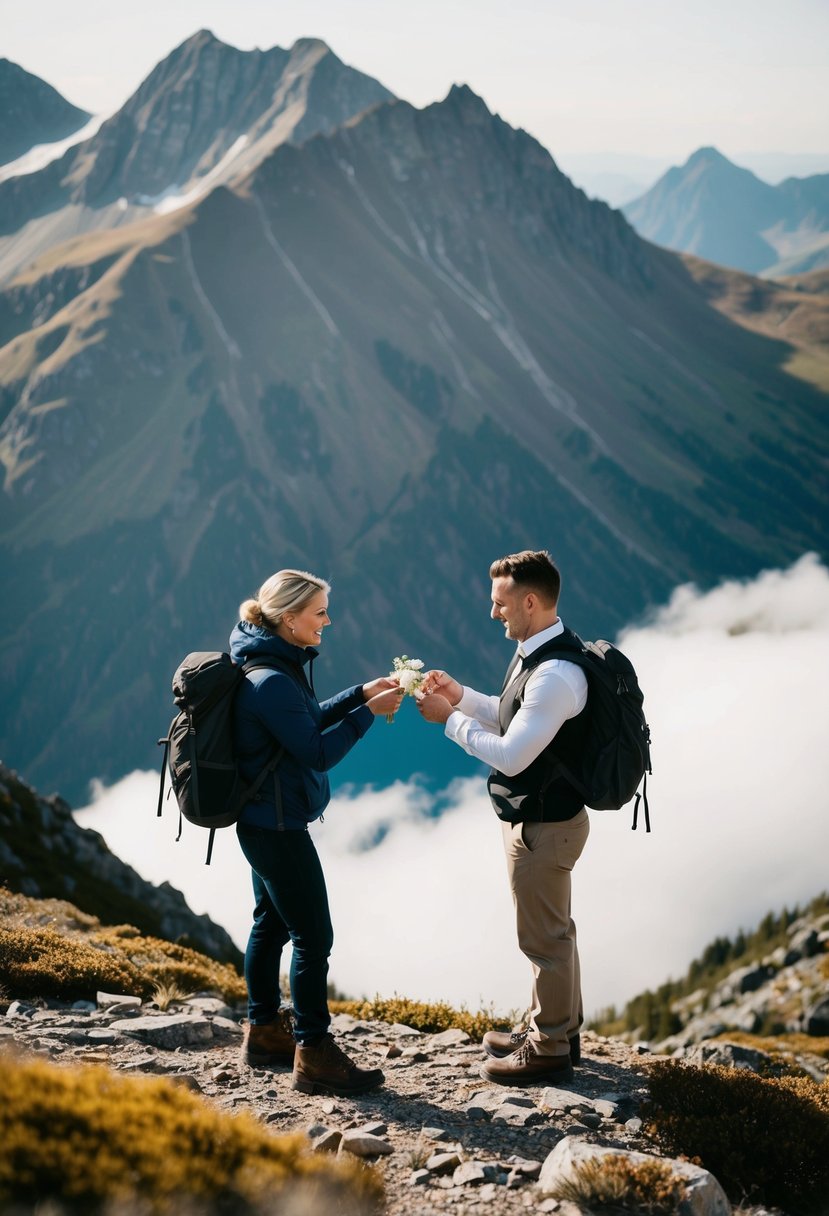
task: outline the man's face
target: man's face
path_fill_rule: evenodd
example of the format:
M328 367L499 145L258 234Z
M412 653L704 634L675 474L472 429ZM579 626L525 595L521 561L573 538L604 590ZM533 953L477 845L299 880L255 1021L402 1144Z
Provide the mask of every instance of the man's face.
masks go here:
M530 624L530 618L527 609L527 594L516 587L511 576L501 576L493 579L491 597L492 603L491 618L503 622L507 637L517 641L525 640Z

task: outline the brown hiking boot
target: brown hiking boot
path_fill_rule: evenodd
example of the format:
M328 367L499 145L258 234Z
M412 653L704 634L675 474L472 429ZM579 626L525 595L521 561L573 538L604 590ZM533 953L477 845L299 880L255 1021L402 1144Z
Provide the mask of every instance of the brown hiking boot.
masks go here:
M573 1070L569 1055L556 1056L540 1055L536 1053L530 1040L526 1038L522 1045L509 1056L502 1058L492 1058L484 1062L480 1070L480 1075L486 1080L501 1084L518 1086L541 1083L555 1086L573 1080Z
M281 1064L293 1064L296 1044L293 1035L291 1019L287 1012L282 1009L273 1022L265 1024L250 1024L246 1029L241 1051L242 1062L254 1067L260 1066L264 1067Z
M524 1030L510 1033L491 1031L485 1034L482 1041L482 1045L487 1054L495 1058L503 1058L511 1054L521 1046L526 1039L528 1031ZM569 1039L570 1049L570 1063L575 1066L581 1063L580 1035L576 1034Z
M292 1081L292 1089L308 1094L329 1093L344 1096L361 1093L379 1087L384 1081L384 1073L379 1069L360 1069L337 1044L331 1035L327 1034L318 1044L305 1046L297 1044Z

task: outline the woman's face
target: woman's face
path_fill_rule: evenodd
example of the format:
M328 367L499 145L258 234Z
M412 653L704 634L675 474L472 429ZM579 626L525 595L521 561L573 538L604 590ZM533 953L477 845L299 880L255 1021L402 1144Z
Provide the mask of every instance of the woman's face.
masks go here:
M322 630L331 623L328 613L328 595L324 590L320 590L303 609L295 613L288 614L282 619L287 627L290 640L294 645L303 647L320 645L322 638Z

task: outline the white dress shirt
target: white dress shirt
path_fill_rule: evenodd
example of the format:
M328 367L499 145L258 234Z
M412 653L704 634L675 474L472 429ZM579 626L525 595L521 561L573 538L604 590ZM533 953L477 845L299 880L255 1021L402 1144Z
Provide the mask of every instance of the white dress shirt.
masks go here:
M500 735L499 712L499 696L488 696L465 686L460 702L445 724L445 734L468 753L508 776L514 776L527 768L553 739L565 721L580 713L587 701L587 679L580 667L563 659L552 658L537 665L527 680L523 702L504 735ZM518 644L517 651L521 658L531 654L548 641L562 634L565 627L559 618L555 624ZM519 661L512 675L513 680L522 671Z

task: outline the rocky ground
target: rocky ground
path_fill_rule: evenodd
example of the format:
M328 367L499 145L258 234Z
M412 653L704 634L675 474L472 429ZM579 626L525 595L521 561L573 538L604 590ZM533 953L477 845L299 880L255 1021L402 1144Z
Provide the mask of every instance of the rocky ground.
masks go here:
M224 1110L248 1110L278 1131L306 1131L318 1152L354 1152L372 1161L385 1178L389 1216L425 1216L437 1212L475 1213L495 1206L499 1212L578 1210L548 1196L539 1180L545 1161L562 1139L647 1152L638 1112L645 1094L644 1057L621 1041L583 1035L583 1060L566 1090L535 1086L524 1090L488 1084L479 1077L482 1049L458 1029L429 1036L405 1026L359 1021L345 1014L335 1016L333 1029L339 1041L360 1064L383 1067L387 1079L383 1088L355 1099L300 1095L290 1088L290 1069L251 1069L239 1062L243 1030L239 1014L212 997L195 997L162 1011L135 998L99 995L97 1003L11 1002L0 1016L0 1042L62 1060L104 1063L119 1073L163 1075L198 1092ZM699 1210L723 1212L722 1205Z

